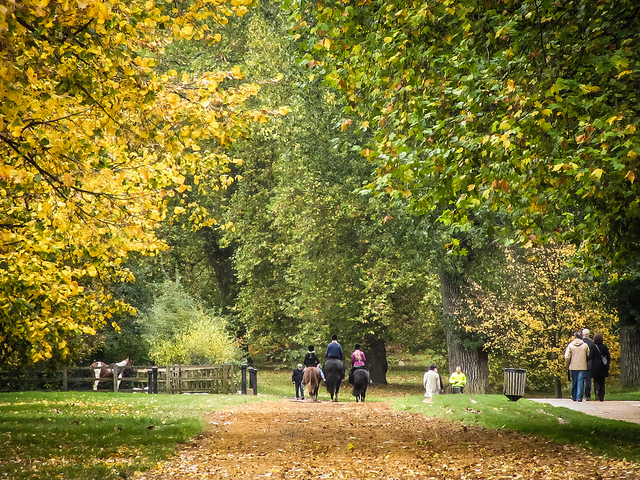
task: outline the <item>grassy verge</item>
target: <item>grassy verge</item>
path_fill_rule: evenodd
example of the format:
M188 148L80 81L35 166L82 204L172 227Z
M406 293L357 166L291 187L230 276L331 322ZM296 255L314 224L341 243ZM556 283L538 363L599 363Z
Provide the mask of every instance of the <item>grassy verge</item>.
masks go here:
M44 480L58 478L115 480L130 477L134 471L147 469L173 454L178 443L185 442L205 429L204 416L206 412L247 403L296 396L291 380L291 371L260 368L258 376L258 395L168 395L122 394L95 392L31 392L0 394L0 479L18 480L36 478ZM592 448L595 453L640 462L640 425L601 419L562 408L547 407L524 399L511 403L503 395L442 395L431 404L422 403L421 372L389 372L389 385L372 387L368 393L368 401L391 401L396 408L444 418L470 425L477 424L492 428L503 428L547 437L559 442L577 444ZM607 399L640 400L640 393L607 394ZM341 402L354 402L348 383L341 391ZM327 401L329 397L325 388L321 388L320 400ZM558 423L558 417L569 423Z
M479 425L492 429L506 429L548 438L562 444L574 444L589 448L596 454L616 458L625 458L630 461L640 462L640 425L621 421L604 419L588 415L565 408L545 405L525 399L512 402L502 395L437 395L432 403L424 403L422 394L394 399L393 404L396 409L420 413L430 417L442 418L467 425Z
M234 395L143 395L85 392L46 393L40 392L0 394L0 477L15 480L31 478L46 479L61 478L110 480L129 477L134 470L144 470L174 453L177 442L185 442L204 429L204 412L266 399L262 397Z

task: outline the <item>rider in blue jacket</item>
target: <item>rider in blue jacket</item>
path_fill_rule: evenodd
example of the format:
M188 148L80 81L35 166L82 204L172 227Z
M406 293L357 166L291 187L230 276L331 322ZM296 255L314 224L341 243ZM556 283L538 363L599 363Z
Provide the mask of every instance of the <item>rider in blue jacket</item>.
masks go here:
M337 335L332 335L332 340L327 346L325 353L325 361L332 358L337 359L343 361L344 359L343 351L341 346L337 340ZM345 377L345 368L343 363L342 376L343 381Z

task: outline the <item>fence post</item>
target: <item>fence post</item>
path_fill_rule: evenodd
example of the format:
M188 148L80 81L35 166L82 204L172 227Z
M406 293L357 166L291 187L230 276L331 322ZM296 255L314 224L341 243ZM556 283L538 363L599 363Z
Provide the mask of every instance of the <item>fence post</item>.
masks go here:
M242 363L241 368L241 394L246 396L247 392L247 365Z
M62 373L63 375L62 384L63 382L62 387L63 391L68 391L68 371L67 366L63 366L63 371Z
M158 368L157 366L153 366L152 368L153 372L153 393L156 394L158 393Z
M249 367L250 382L250 388L253 389L253 394L257 396L257 368L253 367Z
M148 370L148 386L147 388L148 394L157 394L158 392L157 382L158 374L158 366L154 366Z
M114 364L110 367L112 368L113 378L113 390L114 392L118 392L118 373L119 366L115 364Z
M225 394L230 393L229 386L228 376L229 374L229 364L224 364L222 370L222 392L220 392Z

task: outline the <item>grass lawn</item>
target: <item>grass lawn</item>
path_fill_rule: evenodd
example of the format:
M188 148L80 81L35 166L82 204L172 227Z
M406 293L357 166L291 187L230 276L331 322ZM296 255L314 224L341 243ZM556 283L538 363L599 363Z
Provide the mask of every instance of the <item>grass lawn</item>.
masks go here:
M28 392L0 394L0 477L14 480L63 478L112 480L130 477L134 471L151 468L156 462L172 455L178 443L187 441L205 428L204 413L255 401L269 401L296 395L289 370L258 369L258 396L250 395L159 395L92 392ZM393 407L471 425L482 425L490 429L502 428L551 438L561 443L577 444L592 448L595 453L640 462L640 425L596 418L566 409L546 406L524 399L512 403L502 395L439 395L431 405L422 402L421 370L411 371L389 371L389 385L371 387L366 401L389 401ZM640 400L640 393L627 392L607 395L607 399ZM341 391L340 402L354 402L348 383ZM330 399L325 388L321 388L319 400Z
M160 395L91 392L22 392L0 394L0 478L15 480L32 478L45 479L61 478L109 480L128 477L134 470L143 470L174 453L176 444L187 441L194 435L204 430L204 412L265 399L252 396L230 395Z

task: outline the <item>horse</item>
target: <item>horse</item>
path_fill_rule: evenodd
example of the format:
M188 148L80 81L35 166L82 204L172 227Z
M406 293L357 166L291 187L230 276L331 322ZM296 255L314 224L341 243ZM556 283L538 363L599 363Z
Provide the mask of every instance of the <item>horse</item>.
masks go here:
M325 382L332 401L338 401L338 396L341 382L344 378L344 373L345 371L343 362L336 358L330 358L325 361L323 369L325 376Z
M93 372L94 381L93 390L97 392L100 379L113 378L113 369L107 364L103 362L98 361L91 364L90 368ZM129 358L115 364L118 367L129 367L133 365ZM123 377L124 369L118 368L117 378L120 379ZM120 384L122 380L117 380L117 388L119 389Z
M319 387L321 380L321 375L319 369L315 367L307 367L304 372L303 377L303 383L307 392L308 396L314 401L318 401L318 393Z
M356 368L353 373L353 383L352 395L356 398L356 402L360 401L364 402L368 385L369 384L370 376L368 370L361 368Z

